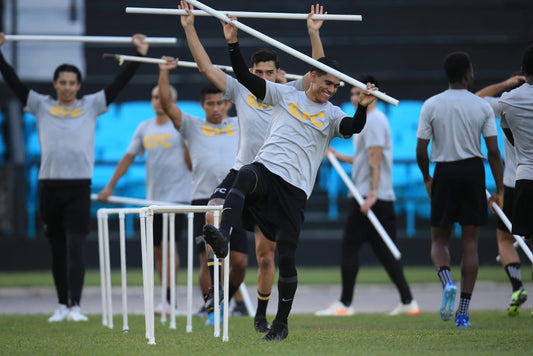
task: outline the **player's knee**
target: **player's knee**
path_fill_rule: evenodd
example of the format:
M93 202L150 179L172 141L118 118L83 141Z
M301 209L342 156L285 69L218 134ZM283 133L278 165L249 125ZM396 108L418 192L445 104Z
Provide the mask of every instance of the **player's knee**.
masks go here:
M269 269L274 263L274 255L270 253L266 253L264 252L258 254L257 259L258 264L259 268L264 269Z
M257 180L257 176L255 172L249 168L244 167L239 170L234 183L232 190L236 189L240 191L245 194L253 189L256 184ZM231 194L231 189L230 192Z
M248 262L247 255L240 253L235 253L230 256L230 264L232 269L235 269L241 272L242 272L246 271L248 264Z

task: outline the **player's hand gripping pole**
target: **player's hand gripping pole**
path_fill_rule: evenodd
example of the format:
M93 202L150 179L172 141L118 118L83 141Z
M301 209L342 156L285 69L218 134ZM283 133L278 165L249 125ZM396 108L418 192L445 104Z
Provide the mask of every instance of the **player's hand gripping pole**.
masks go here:
M200 9L225 22L231 22L239 29L297 58L313 66L333 75L343 81L363 90L367 90L366 83L362 83L333 68L326 65L272 38L267 36L260 32L235 20L231 21L228 17L196 0L184 0L192 5ZM397 106L399 102L398 100L379 91L375 90L369 93L380 99L393 105Z
M364 204L364 200L355 186L344 170L335 156L331 152L327 152L327 157L332 165L336 170L348 188L351 193L359 204L360 205ZM400 252L383 227L371 209L367 215L370 221L373 225L393 255L398 261L402 257Z
M498 216L502 221L510 232L512 232L512 225L510 221L502 210L498 205L493 202L492 207ZM531 251L521 236L516 235L512 234L518 244L532 263L533 263L533 255ZM491 196L489 192L486 189L486 194L488 201Z

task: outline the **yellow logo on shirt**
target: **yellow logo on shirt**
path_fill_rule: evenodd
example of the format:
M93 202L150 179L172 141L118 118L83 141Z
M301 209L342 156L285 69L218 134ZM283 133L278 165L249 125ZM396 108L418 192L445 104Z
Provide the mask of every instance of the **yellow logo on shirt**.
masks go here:
M77 107L72 110L68 110L63 108L59 106L55 106L50 109L50 114L57 117L61 117L63 118L68 115L72 117L78 117L82 115L81 108L82 107Z
M250 94L248 98L248 103L250 106L255 107L261 110L268 108L272 109L272 105L261 103L258 102L256 97L252 94Z
M217 136L226 134L231 136L235 135L235 130L233 129L233 125L228 125L227 127L223 128L218 128L205 125L202 128L203 133L208 136Z
M307 121L305 120L310 119L313 124L317 127L321 127L325 124L317 121L317 117L321 117L322 119L326 115L322 112L317 113L319 114L311 115L303 111L299 108L298 107L296 103L292 103L289 107L289 110L290 114L297 118L301 119L303 121Z
M155 148L159 145L160 145L165 148L170 148L172 144L168 141L172 138L170 134L156 134L154 135L148 135L144 137L143 143L145 148L148 149Z

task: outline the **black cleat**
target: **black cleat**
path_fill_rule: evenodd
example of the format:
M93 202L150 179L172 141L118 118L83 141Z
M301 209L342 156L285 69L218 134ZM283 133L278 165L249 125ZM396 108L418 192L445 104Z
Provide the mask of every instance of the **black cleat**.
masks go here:
M262 341L280 341L285 339L288 335L288 328L287 324L280 322L279 321L275 319L269 331L266 335L263 336Z
M266 333L270 331L270 326L265 316L258 316L256 315L254 319L254 327L256 331L257 332L262 333Z
M243 301L237 301L233 309L230 314L232 316L249 316L249 314L245 304Z
M225 258L228 253L228 239L216 228L213 225L207 224L203 228L203 233L204 239L212 248L214 252L218 258Z
M214 311L214 289L211 287L208 292L204 297L205 304L204 306L207 313L210 313ZM224 295L223 291L220 287L219 290L219 304L221 304L223 300Z

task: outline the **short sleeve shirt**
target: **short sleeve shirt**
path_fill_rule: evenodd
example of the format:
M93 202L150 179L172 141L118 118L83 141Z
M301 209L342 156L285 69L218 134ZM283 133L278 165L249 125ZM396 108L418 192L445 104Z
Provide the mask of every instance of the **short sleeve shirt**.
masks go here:
M36 117L38 135L41 148L41 163L39 171L39 179L92 179L94 164L94 143L97 117L107 111L104 89L76 100L72 106L61 106L58 101L50 96L40 94L34 91L30 90L25 110Z

